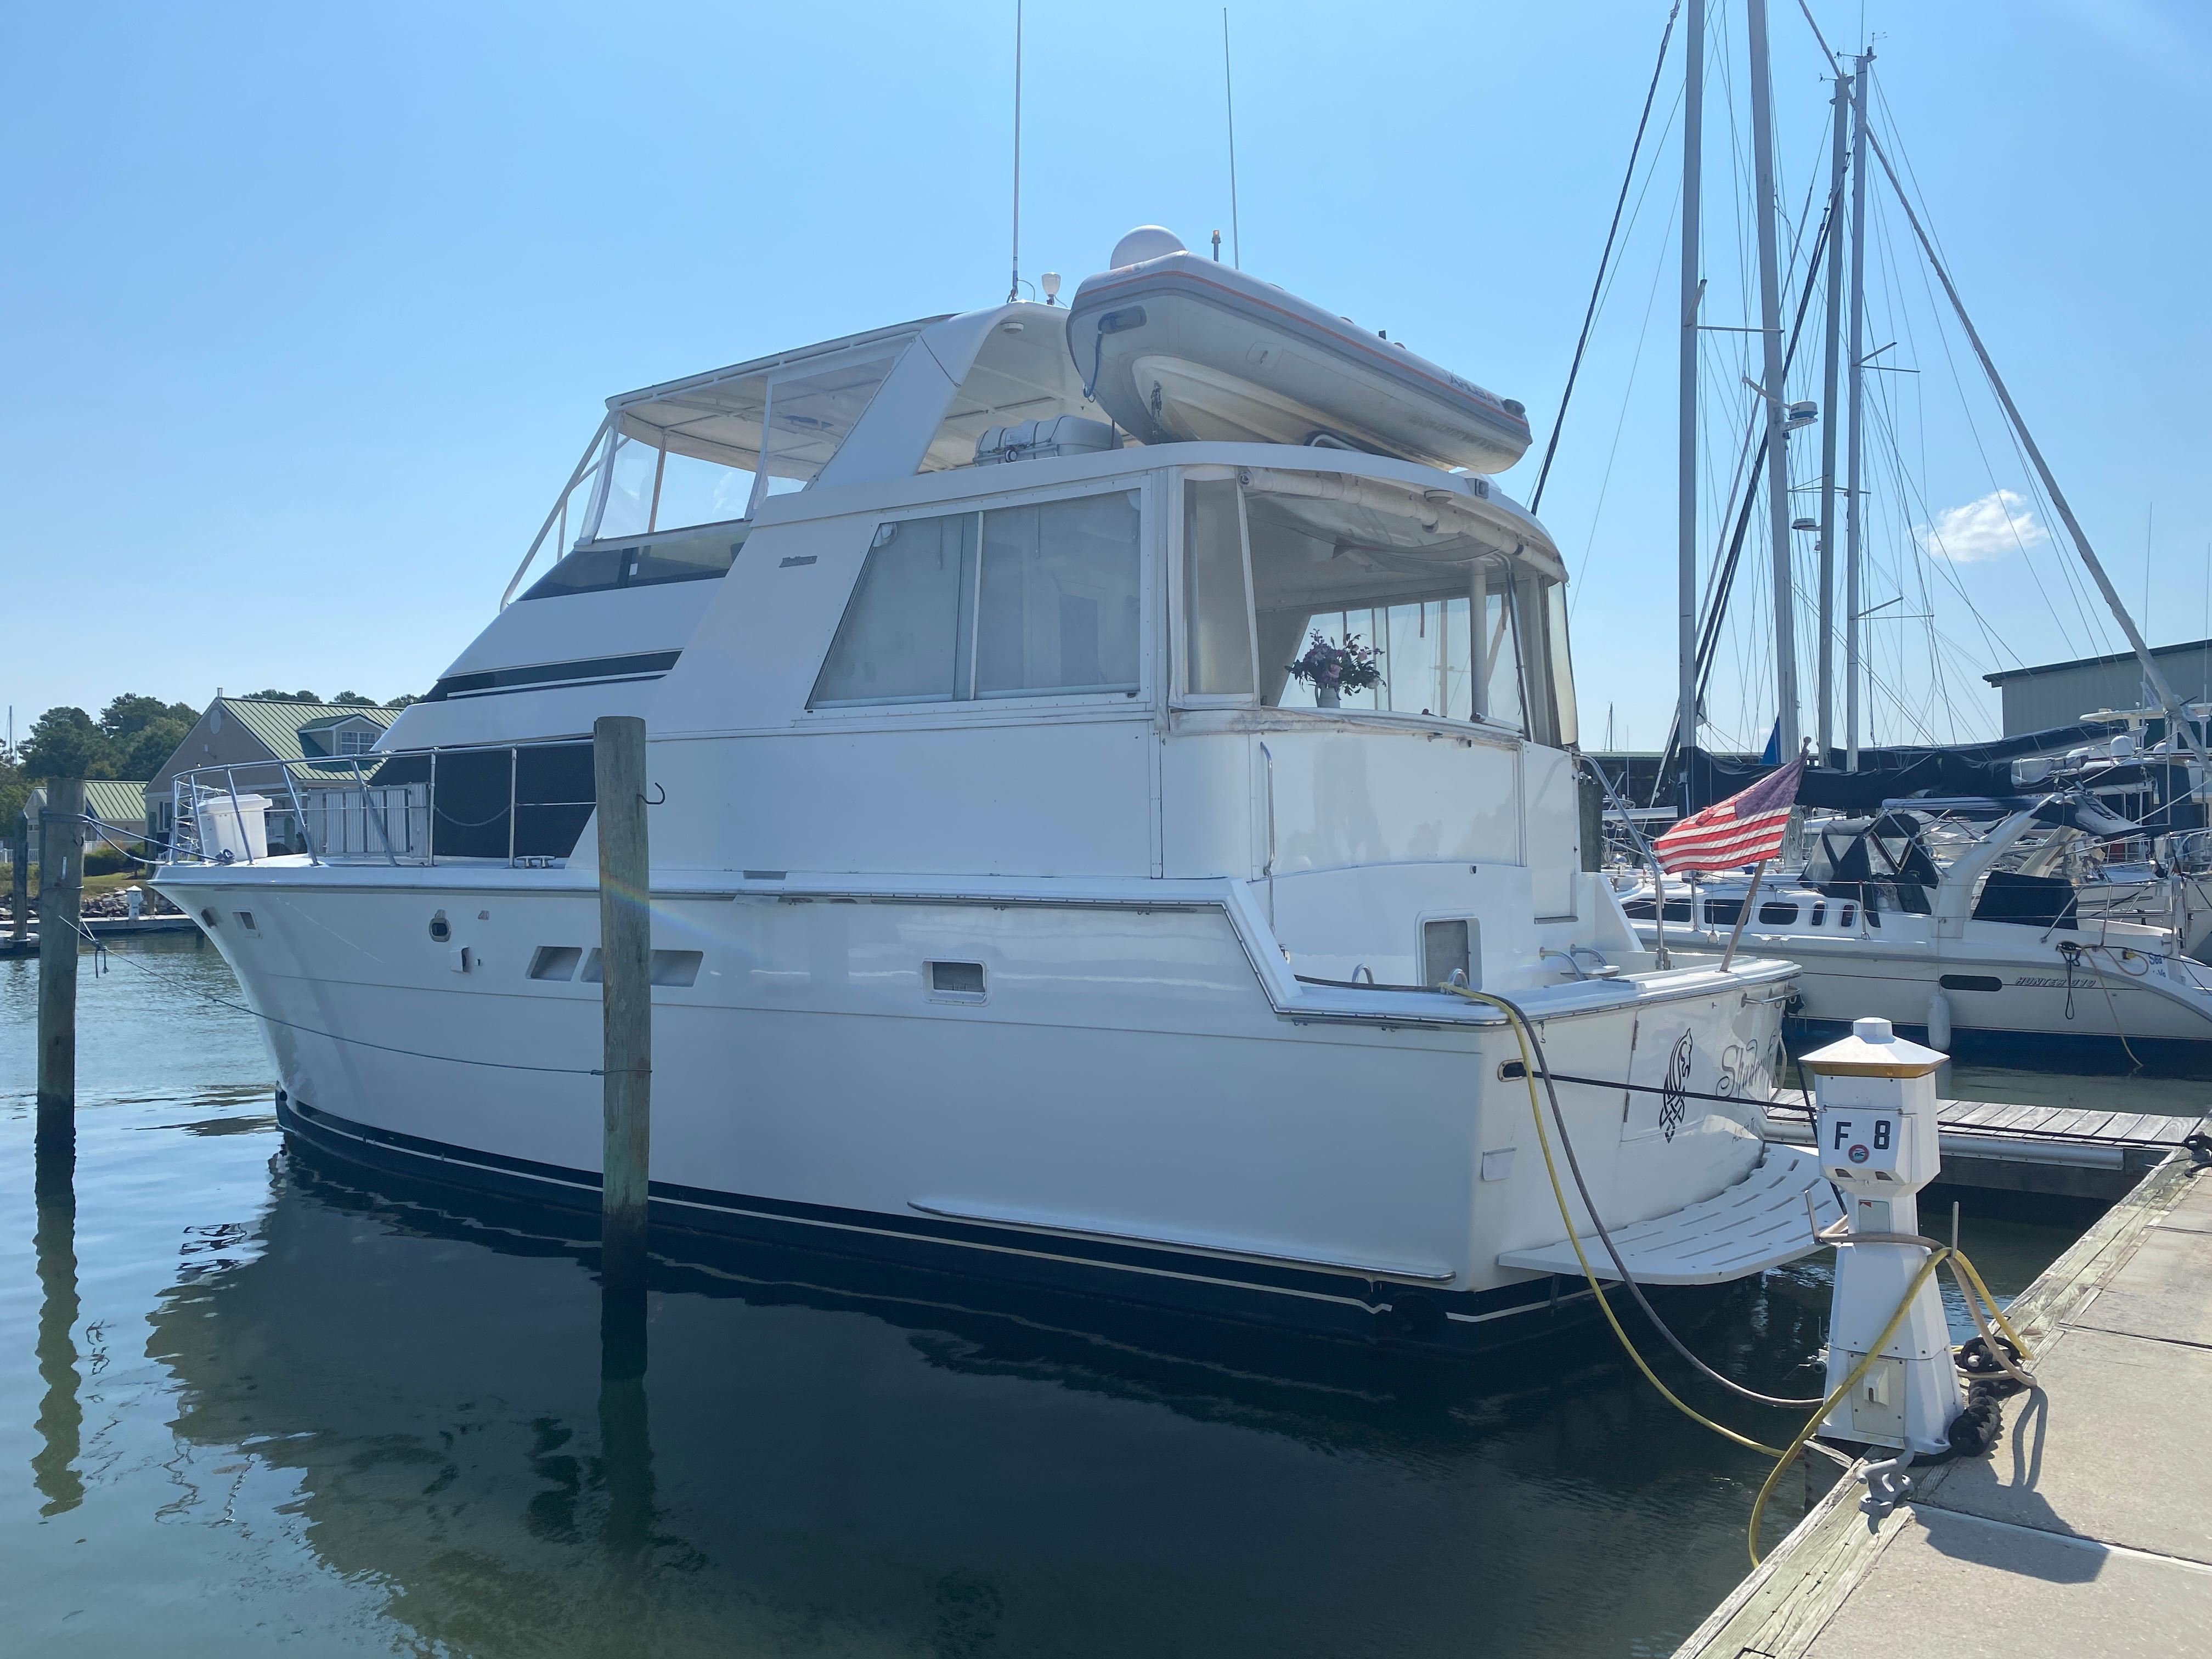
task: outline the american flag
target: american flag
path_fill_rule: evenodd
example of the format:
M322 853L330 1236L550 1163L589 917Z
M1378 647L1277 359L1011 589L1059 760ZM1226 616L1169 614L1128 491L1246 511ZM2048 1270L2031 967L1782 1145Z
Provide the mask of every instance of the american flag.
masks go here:
M1652 844L1662 869L1669 872L1735 869L1773 858L1779 853L1805 763L1802 756L1745 790L1682 820Z

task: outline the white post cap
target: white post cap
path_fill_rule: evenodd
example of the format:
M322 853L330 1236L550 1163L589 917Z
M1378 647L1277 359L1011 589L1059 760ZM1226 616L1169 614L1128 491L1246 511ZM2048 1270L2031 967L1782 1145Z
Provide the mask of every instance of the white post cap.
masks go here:
M1883 1043L1893 1041L1893 1032L1891 1022L1881 1017L1863 1017L1853 1020L1852 1035L1862 1042L1871 1043Z

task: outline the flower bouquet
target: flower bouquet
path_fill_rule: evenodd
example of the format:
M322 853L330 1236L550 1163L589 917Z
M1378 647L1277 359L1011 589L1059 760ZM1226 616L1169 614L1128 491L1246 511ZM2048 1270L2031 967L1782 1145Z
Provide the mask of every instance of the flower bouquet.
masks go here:
M1383 677L1377 664L1377 652L1360 644L1358 635L1347 635L1344 646L1333 645L1318 629L1312 631L1306 652L1287 667L1291 677L1313 687L1317 707L1338 708L1343 690L1363 690L1382 684Z

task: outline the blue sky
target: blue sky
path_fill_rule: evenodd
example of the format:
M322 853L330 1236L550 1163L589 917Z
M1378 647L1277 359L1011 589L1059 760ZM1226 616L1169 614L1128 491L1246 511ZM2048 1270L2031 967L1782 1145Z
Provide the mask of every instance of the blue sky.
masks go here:
M6 124L10 258L0 270L12 395L0 411L0 471L9 497L0 696L17 715L131 690L201 702L217 687L421 691L481 625L609 392L884 322L994 302L1006 288L1012 4L963 5L32 9L19 17ZM1967 301L2082 520L2133 604L2150 580L2148 632L2160 641L2205 634L2212 523L2202 503L2212 331L2203 301L2212 22L2201 9L2122 0L1903 6L1814 5L1839 46L1874 31L1881 100ZM1233 6L1243 264L1526 404L1549 427L1667 7L1620 3ZM1882 568L1907 617L1935 590L1936 623L1895 622L1890 734L1942 693L1963 737L1993 720L1984 668L2111 647L2083 612L1992 406L1934 322L1893 211L1885 339L1897 334L1893 482ZM1543 507L1577 575L1574 620L1586 739L1657 740L1673 684L1674 155L1678 46L1653 117L1656 167L1627 237ZM1132 224L1164 222L1195 245L1230 220L1217 7L1127 3L1113 9L1031 4L1027 26L1024 268L1081 280ZM1826 146L1821 64L1793 3L1773 15L1784 193L1794 213ZM1729 119L1708 125L1708 321L1745 322ZM1755 591L1747 589L1711 710L1723 733L1762 732L1771 714ZM1732 3L1717 12L1741 129L1742 15ZM1727 387L1737 337L1713 336L1707 380ZM1817 440L1798 440L1797 476L1817 471ZM1525 500L1534 458L1502 481Z

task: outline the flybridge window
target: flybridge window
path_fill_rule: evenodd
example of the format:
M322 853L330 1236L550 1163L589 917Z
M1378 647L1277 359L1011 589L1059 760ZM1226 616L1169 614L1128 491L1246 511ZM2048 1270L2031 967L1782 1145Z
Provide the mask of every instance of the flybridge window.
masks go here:
M1560 745L1573 740L1573 702L1560 587L1517 559L1477 542L1417 495L1399 496L1323 475L1260 474L1255 482L1198 479L1185 483L1179 626L1182 701L1315 708L1316 690L1287 672L1316 633L1334 646L1356 642L1376 652L1381 684L1340 694L1340 707L1480 721Z
M1082 694L1133 695L1138 689L1140 580L1139 516L1136 491L1119 491L1002 509L890 521L879 526L808 706L814 708Z
M745 535L726 529L706 535L662 539L635 545L586 547L570 553L521 596L526 600L717 578L729 572Z
M765 495L804 489L835 454L890 372L896 355L878 350L670 390L663 395L625 404L603 465L603 489L585 524L588 538L598 542L651 534L657 530L750 519Z

